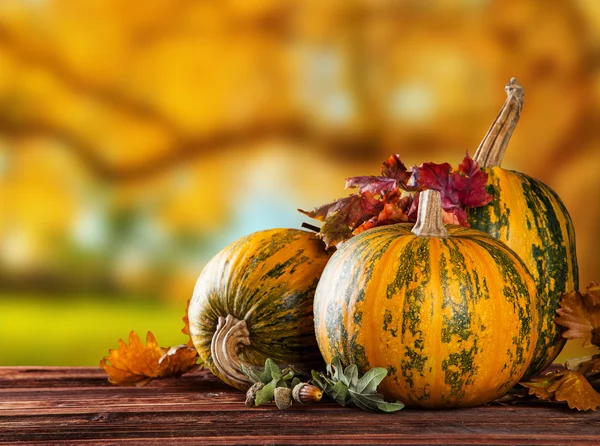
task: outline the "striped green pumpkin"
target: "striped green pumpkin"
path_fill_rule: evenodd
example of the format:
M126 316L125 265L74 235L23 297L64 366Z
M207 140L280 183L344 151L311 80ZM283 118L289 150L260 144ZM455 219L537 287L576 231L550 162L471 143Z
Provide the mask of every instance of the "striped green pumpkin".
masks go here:
M201 358L214 374L227 383L240 389L246 389L250 384L240 369L241 364L250 365L263 365L267 357L283 364L294 364L300 368L309 367L322 362L315 339L312 312L313 297L319 278L329 258L323 244L314 233L292 229L272 229L251 234L236 241L216 255L205 267L198 279L189 308L190 333ZM231 322L219 338L218 327L220 317L222 325ZM230 359L217 363L213 354L222 354L225 348L224 356Z
M496 167L486 169L488 176L488 191L495 199L487 206L469 209L469 222L472 228L483 231L502 241L514 250L525 263L536 282L540 303L538 307L540 320L539 336L533 361L524 378L535 374L550 365L563 348L565 341L561 336L562 330L554 321L561 297L564 292L578 289L578 271L573 223L566 208L556 193L543 183L524 174Z
M540 303L538 307L540 322L538 342L533 360L523 379L528 378L549 366L561 351L566 341L562 337L562 328L554 322L562 293L574 290L579 286L574 227L568 212L558 195L545 184L522 173L506 170L500 167L508 144L519 119L524 100L523 89L513 77L505 87L507 98L501 110L474 155L474 159L488 174L488 191L495 199L484 207L470 209L468 219L471 227L483 231L504 242L520 256L535 279Z
M450 237L444 238L413 235L410 224L399 224L365 231L342 245L327 264L315 295L315 331L321 352L327 362L338 354L345 365L355 363L363 373L373 367L385 367L389 373L378 389L390 400L400 400L407 405L434 408L475 406L498 398L514 385L529 365L537 338L536 290L534 281L517 255L499 241L479 231L457 226L447 226Z

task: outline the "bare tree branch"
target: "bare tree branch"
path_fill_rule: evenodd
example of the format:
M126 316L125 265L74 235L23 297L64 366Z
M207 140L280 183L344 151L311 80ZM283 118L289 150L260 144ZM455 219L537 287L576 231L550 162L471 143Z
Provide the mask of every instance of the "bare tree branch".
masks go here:
M173 136L177 136L183 133L177 124L159 110L153 108L151 104L135 98L128 96L123 92L110 86L94 84L77 73L65 64L58 56L48 53L42 53L33 49L29 48L12 35L6 27L0 24L0 44L4 50L23 62L40 67L63 82L75 92L92 97L100 102L129 114L139 119L150 121Z
M379 152L382 143L376 135L356 135L316 132L300 120L255 124L244 127L220 130L213 133L175 141L160 151L161 155L125 166L115 166L102 157L102 147L81 136L50 122L16 122L0 118L0 133L11 138L20 139L35 137L43 137L61 142L94 174L103 180L111 182L128 182L147 178L206 153L212 153L232 147L243 145L250 145L271 139L279 139L307 144L317 148L327 148L327 152L336 155L369 157Z

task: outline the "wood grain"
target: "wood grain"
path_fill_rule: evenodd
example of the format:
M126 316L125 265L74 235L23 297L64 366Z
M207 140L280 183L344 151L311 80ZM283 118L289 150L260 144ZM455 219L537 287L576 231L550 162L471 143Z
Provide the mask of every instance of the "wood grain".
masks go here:
M181 378L156 381L143 388L111 386L103 371L95 368L12 367L0 369L0 443L23 442L30 444L186 444L393 444L468 444L481 443L508 444L597 444L600 433L600 412L579 413L557 404L537 403L515 406L487 406L471 409L436 411L404 410L394 414L373 414L350 408L343 408L329 401L309 406L294 405L289 411L279 411L274 405L249 409L245 407L242 393L223 384L204 370Z

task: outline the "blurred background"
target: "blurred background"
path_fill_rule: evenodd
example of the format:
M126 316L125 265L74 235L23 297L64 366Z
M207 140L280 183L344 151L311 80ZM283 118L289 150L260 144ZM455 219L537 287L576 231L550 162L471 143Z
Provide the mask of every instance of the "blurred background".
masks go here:
M600 121L600 0L418 0L272 1L224 0L220 2L184 0L1 0L0 5L0 340L0 365L94 365L133 328L142 334L151 329L163 346L184 343L181 320L196 279L206 261L234 239L253 231L274 227L298 227L308 219L297 212L348 194L343 188L346 176L378 174L381 161L398 152L407 165L447 161L456 166L467 149L472 155L505 99L504 84L514 75L527 93L523 113L503 165L541 179L560 194L571 214L576 228L582 289L590 280L600 281ZM570 345L566 356L584 352L578 345Z

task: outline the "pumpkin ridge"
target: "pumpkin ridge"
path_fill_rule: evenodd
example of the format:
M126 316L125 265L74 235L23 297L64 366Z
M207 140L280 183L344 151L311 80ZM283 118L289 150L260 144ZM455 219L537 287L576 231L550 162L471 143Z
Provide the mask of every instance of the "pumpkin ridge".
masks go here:
M524 174L515 172L521 180L525 198L530 209L538 209L536 216L536 223L541 245L531 245L531 257L536 263L534 268L530 268L538 283L538 293L542 303L539 309L542 322L541 333L536 350L536 354L528 373L532 373L547 366L558 354L566 341L561 337L562 329L554 323L555 312L559 305L561 294L570 289L575 289L578 279L574 274L577 270L576 264L571 257L574 247L574 233L569 215L556 194L546 185ZM562 234L573 235L569 247Z

